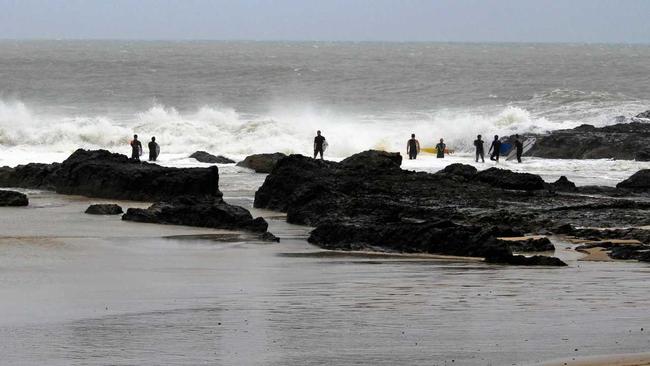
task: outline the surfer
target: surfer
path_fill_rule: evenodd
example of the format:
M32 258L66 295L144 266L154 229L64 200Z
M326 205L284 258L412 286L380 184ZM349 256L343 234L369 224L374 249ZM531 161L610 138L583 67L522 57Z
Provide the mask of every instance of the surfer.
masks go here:
M321 131L319 130L318 129L317 134L317 135L314 139L314 158L315 160L317 156L320 152L321 161L323 158L324 146L326 139L321 135Z
M411 139L408 140L407 145L407 156L408 154L410 160L412 160L416 159L418 154L420 151L420 146L419 141L415 138L415 134L411 134Z
M481 135L477 135L477 139L474 141L474 145L476 148L476 162L478 162L480 156L482 162L484 163L484 142Z
M436 146L437 154L437 158L444 158L445 155L446 145L444 142L443 138L441 138L439 143Z
M500 155L501 143L498 135L495 135L489 151L489 155L491 152L490 159L490 160L498 162L499 160Z
M156 142L156 138L152 137L150 142L148 143L149 153L149 161L156 161L157 158L159 154L159 146Z
M138 140L138 136L136 135L135 134L133 139L130 143L132 150L132 154L131 158L139 161L140 160L140 156L142 153L142 145L140 141Z
M522 161L521 157L522 157L524 147L523 144L519 138L519 137L518 133L515 137L515 143L514 141L516 152L516 156L518 163L521 163Z

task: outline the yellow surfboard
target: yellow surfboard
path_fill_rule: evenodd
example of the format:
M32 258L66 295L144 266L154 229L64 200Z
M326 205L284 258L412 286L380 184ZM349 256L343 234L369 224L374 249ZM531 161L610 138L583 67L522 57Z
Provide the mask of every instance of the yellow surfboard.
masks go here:
M425 147L420 149L421 153L437 154L437 148L435 147ZM454 150L453 149L445 148L445 154L453 154L454 152Z

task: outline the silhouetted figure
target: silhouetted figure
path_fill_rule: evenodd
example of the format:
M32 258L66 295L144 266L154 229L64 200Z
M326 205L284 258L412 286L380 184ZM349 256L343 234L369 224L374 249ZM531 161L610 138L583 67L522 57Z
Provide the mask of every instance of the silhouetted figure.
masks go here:
M139 161L142 153L142 145L140 141L138 140L138 136L134 134L134 137L130 144L132 148L132 154L131 158Z
M159 154L159 146L156 142L156 138L152 137L150 142L148 143L149 153L149 161L156 161Z
M439 143L436 146L437 154L437 158L444 158L445 154L446 144L444 144L444 140L441 138Z
M323 158L324 146L326 141L325 137L322 136L320 130L317 130L317 135L314 139L314 159L316 158L319 153L320 153L321 161Z
M524 146L523 148L523 144L519 138L519 137L518 133L516 136L515 143L516 155L518 163L521 163L522 161L521 157L522 157Z
M476 149L476 162L478 162L480 156L482 162L484 162L484 142L481 135L477 135L477 139L475 140L474 141L474 145Z
M489 151L488 153L491 153L490 158L490 160L498 162L499 160L500 155L501 143L498 135L495 135Z
M420 151L420 146L419 141L415 138L415 134L411 134L411 139L408 140L407 145L407 156L408 154L410 160L412 160L416 159L418 154Z

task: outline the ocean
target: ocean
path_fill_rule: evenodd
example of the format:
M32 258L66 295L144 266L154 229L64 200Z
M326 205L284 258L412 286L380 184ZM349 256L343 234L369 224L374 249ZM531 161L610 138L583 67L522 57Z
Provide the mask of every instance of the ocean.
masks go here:
M155 135L164 153L188 154L199 149L238 157L261 152L310 153L315 130L320 129L329 141L329 156L340 158L370 148L402 151L410 134L415 133L424 145L432 145L441 137L457 151L468 151L476 134L484 135L541 132L587 123L601 126L612 123L615 116L631 116L650 108L650 62L650 46L554 44L345 43L78 41L0 41L0 163L25 163L21 156L41 161L56 160L79 147L102 148L128 153L128 143L134 132L146 140Z

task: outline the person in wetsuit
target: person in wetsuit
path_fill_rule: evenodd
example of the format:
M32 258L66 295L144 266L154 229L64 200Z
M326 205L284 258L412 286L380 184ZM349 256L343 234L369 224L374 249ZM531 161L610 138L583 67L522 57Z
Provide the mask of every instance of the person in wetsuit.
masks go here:
M158 145L156 142L156 138L152 137L150 142L148 143L149 153L149 161L156 161L159 152Z
M500 155L501 143L498 135L495 135L489 151L488 153L491 153L490 158L490 160L498 162L499 160Z
M445 154L446 146L446 144L444 144L444 140L441 138L439 143L436 146L437 154L437 158L444 158Z
M407 156L408 154L410 160L412 160L416 159L420 149L419 141L415 138L415 134L411 134L411 139L408 140L407 145Z
M523 144L519 137L518 133L515 138L515 143L516 155L518 163L521 163L522 161L521 156L522 158L523 150Z
M323 158L323 146L326 140L325 139L321 134L321 130L317 130L317 135L314 139L314 158L315 160L317 156L320 152L321 161Z
M482 162L484 162L484 142L481 135L477 135L477 139L474 141L474 145L476 149L476 162L478 162L480 156Z
M140 141L138 140L138 136L134 134L134 137L130 144L132 148L132 154L131 158L139 161L140 160L140 156L142 153L142 145Z

